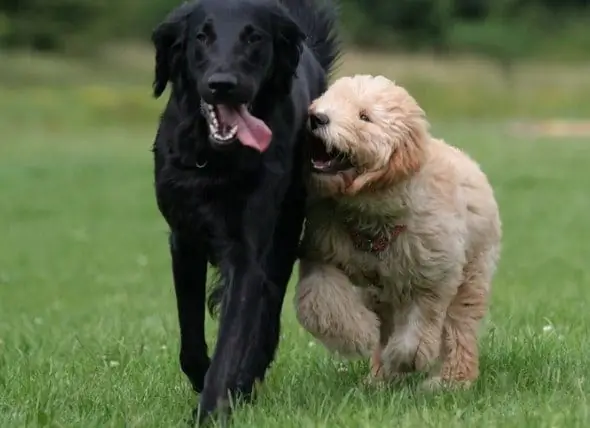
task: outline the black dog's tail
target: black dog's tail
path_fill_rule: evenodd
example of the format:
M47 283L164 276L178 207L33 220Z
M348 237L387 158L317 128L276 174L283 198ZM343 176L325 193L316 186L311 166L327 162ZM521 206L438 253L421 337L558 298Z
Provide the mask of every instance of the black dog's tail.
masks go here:
M225 283L219 271L217 269L213 275L213 279L211 283L208 288L207 307L210 314L213 318L217 317L219 313L220 306L226 287Z
M334 0L280 0L283 5L288 9L291 15L302 29L307 36L307 43L309 47L315 54L317 59L326 73L329 75L333 72L337 62L340 58L341 48L340 41L337 35L338 7Z

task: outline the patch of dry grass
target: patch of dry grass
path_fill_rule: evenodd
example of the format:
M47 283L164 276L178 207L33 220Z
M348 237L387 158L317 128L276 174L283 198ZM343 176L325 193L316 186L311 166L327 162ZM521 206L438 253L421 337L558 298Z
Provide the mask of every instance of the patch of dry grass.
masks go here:
M516 63L508 77L495 63L474 56L441 58L433 56L390 55L379 53L352 51L345 54L335 76L360 73L382 74L407 87L424 107L431 118L449 120L476 119L582 118L590 115L590 63L566 64L531 62ZM151 96L153 65L153 52L149 46L122 45L103 49L96 57L81 59L27 54L0 54L0 109L7 111L14 121L40 120L46 121L62 108L67 108L70 103L77 104L76 121L140 123L152 122L162 107L163 100L154 101Z

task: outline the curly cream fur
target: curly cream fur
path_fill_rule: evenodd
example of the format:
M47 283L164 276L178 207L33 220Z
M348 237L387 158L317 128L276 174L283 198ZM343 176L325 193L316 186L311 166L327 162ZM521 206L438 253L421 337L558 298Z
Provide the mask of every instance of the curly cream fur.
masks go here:
M356 168L336 174L311 174L307 219L302 245L303 254L295 300L298 322L330 349L349 355L371 357L373 378L392 379L404 372L416 370L431 372L427 386L436 386L446 382L467 384L478 377L477 327L486 313L492 280L500 255L501 223L493 191L485 175L474 161L461 151L430 135L424 113L407 91L384 77L363 75L338 79L310 108L311 112L327 114L330 123L314 132L328 147L349 153ZM352 222L358 230L376 233L394 225L403 225L407 228L389 246L382 257L355 249L348 228ZM366 114L371 122L361 120L360 113Z

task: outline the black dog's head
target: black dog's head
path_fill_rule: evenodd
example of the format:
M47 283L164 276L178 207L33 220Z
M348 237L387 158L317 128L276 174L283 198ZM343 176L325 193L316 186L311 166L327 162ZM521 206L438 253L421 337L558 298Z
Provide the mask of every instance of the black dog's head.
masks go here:
M154 88L154 96L159 97L171 81L175 95L182 97L188 108L206 119L209 140L214 147L226 147L237 141L262 152L268 147L272 135L267 125L252 114L252 108L258 101L262 92L268 93L276 100L288 95L300 57L304 35L285 9L277 0L201 0L185 3L174 10L153 32L152 39L156 49L156 62Z

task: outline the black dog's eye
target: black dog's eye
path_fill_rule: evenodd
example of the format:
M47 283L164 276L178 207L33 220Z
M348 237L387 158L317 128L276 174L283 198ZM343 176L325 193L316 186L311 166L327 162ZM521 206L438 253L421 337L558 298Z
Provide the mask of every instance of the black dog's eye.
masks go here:
M367 122L371 122L370 118L369 117L366 112L362 111L361 111L359 115L360 120Z
M243 29L241 33L241 39L244 43L249 45L257 43L261 41L263 37L257 29L252 25L246 25Z
M248 44L254 44L261 41L262 40L262 36L260 34L256 33L252 33L248 35L246 40Z
M208 40L208 38L207 34L203 32L199 32L196 36L197 41L198 41L201 43L206 44Z

